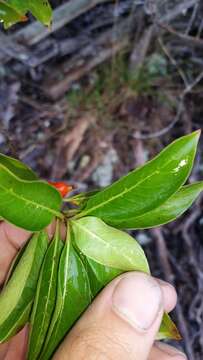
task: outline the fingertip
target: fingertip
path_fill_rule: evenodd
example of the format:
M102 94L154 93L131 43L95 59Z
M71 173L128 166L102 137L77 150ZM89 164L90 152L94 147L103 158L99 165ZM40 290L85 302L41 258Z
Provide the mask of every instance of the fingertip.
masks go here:
M155 278L157 279L156 280L160 286L162 290L164 302L164 310L168 313L172 311L175 307L177 302L177 294L176 290L173 285L160 279Z

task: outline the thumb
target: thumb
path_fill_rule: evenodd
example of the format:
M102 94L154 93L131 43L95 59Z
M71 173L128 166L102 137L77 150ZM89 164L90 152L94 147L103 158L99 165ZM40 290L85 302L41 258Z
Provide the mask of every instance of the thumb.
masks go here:
M70 359L68 360L91 359L115 359L119 360L128 359L133 359L146 360L150 352L160 325L164 310L170 310L175 306L176 300L176 293L172 286L164 282L159 281L146 274L135 272L126 273L115 279L102 291L69 334L62 344L54 357L55 360Z

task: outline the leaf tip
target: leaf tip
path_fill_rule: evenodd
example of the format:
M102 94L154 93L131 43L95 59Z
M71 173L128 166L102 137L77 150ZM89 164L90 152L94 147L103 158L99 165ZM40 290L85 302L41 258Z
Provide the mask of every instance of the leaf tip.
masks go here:
M197 139L198 140L199 140L201 133L201 129L199 129L195 131L191 134L194 135Z
M182 337L177 327L173 321L170 325L170 337L171 339L179 341L182 340Z

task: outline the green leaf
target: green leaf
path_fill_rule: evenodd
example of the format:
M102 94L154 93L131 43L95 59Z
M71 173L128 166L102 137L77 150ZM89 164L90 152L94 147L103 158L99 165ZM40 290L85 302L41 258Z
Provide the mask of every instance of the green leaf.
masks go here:
M94 296L105 286L110 282L116 277L122 273L120 270L102 265L96 262L89 258L85 257L86 260L85 265L86 263L86 268L88 273L90 282L91 290ZM168 314L164 313L161 325L158 333L156 339L158 340L170 338L177 340L181 339L180 335L176 326L169 316Z
M50 26L52 19L52 10L48 0L29 0L29 9L36 18L45 25L48 26ZM28 0L23 0L26 1Z
M48 240L45 231L34 235L30 240L22 256L6 286L2 291L0 295L0 343L7 340L18 332L25 324L28 320L30 310L34 297L41 265L48 245Z
M137 242L128 234L107 225L100 219L93 217L86 217L78 220L72 220L71 224L74 235L74 241L81 252L86 256L89 267L90 284L94 295L104 286L121 272L135 270L144 272L149 274L150 272L147 260L143 250ZM158 338L163 338L164 333L169 338L174 338L174 329L175 325L168 315L162 325L162 333L158 333ZM106 270L103 266L108 267Z
M149 273L149 266L143 250L136 240L126 233L107 225L101 220L95 217L86 217L75 221L71 221L75 241L77 246L84 255L103 265L116 268L124 271L137 270Z
M18 226L31 231L37 231L42 229L51 222L54 216L62 217L59 211L62 202L62 198L57 190L47 183L43 181L28 181L19 179L3 166L0 164L0 216L6 220Z
M83 192L78 194L67 198L63 199L64 202L69 202L74 204L75 205L80 206L80 208L83 208L87 203L88 199L100 191L98 190L93 190L95 191Z
M86 269L88 273L91 289L93 295L96 296L99 291L116 277L122 273L124 272L121 270L106 266L102 265L95 261L87 257L84 257L84 261Z
M22 14L26 14L26 12L27 12L29 8L29 4L30 0L7 0L7 3L14 8L20 13Z
M175 141L167 147L157 156L143 166L133 171L113 184L89 199L85 208L81 213L75 216L75 219L89 215L99 217L107 223L118 227L129 218L140 216L160 206L178 190L186 180L190 173L193 163L200 132L196 131Z
M4 24L4 28L6 29L14 24L18 22L25 21L27 20L27 17L23 15L10 5L6 2L4 0L0 0L0 22L3 22Z
M51 242L45 256L41 270L38 283L32 311L30 323L29 344L27 359L30 360L38 359L41 350L46 337L47 332L55 305L57 285L57 281L58 267L61 251L63 247L63 243L60 239L59 230L59 223L57 226L54 238Z
M29 11L41 22L45 25L49 26L51 24L52 16L52 10L50 4L48 0L9 0L9 4L11 5L21 13L25 14Z
M24 253L26 248L27 248L29 242L27 242L27 244L26 242L22 248L18 251L16 255L12 261L8 272L5 279L3 286L3 288L5 288L12 275Z
M184 186L177 192L168 199L167 201L157 208L151 211L140 216L129 218L119 224L119 227L123 228L132 229L139 229L150 228L161 225L165 224L174 220L186 211L192 204L201 192L203 189L203 182L198 182L200 183L195 183L190 185Z
M51 358L51 356L63 338L81 314L91 302L92 298L88 277L82 261L73 247L71 243L71 238L69 233L60 260L58 275L58 281L56 305L43 350L38 360L47 360Z
M164 314L160 328L156 339L159 340L171 338L175 340L181 340L181 336L175 324L171 319L167 313L164 313Z
M7 156L3 154L0 154L0 165L2 165L7 168L11 172L18 177L23 180L37 180L38 178L34 172L27 166L23 163L18 160L11 157Z

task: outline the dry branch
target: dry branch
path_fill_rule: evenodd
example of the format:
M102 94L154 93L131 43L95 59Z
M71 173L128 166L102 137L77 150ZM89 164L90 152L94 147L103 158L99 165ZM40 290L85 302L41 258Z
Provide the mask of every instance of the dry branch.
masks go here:
M53 13L53 24L50 30L45 27L37 21L31 24L20 30L14 35L14 39L18 41L18 42L22 42L29 46L37 43L45 38L57 30L58 30L82 14L88 11L92 8L99 4L111 1L112 0L71 0L58 7Z
M86 74L92 69L114 55L118 52L128 47L129 43L129 35L130 29L128 25L128 19L124 19L118 26L115 34L112 33L112 29L106 31L91 43L83 48L75 55L69 60L64 63L63 66L64 72L61 67L56 70L50 75L45 79L43 87L44 89L44 93L50 98L55 100L61 97L71 86L73 82L79 79Z
M36 66L59 54L60 54L60 46L56 45L49 51L47 55L45 54L41 57L38 51L32 55L30 53L26 48L22 48L22 54L20 51L19 44L23 44L29 47L37 44L48 37L53 33L76 18L100 4L108 2L114 2L111 0L71 0L55 9L53 13L53 24L50 30L36 21L24 27L20 30L15 32L14 35L7 35L4 40L0 39L0 63L5 63L11 58L19 60L31 67ZM196 4L196 0L187 0L178 5L164 16L158 19L161 23L168 23L176 18L185 11L186 11ZM12 42L14 51L7 51L5 48L5 43ZM67 39L70 43L66 45L75 47L76 42L70 44L72 40ZM64 50L63 44L61 46Z

